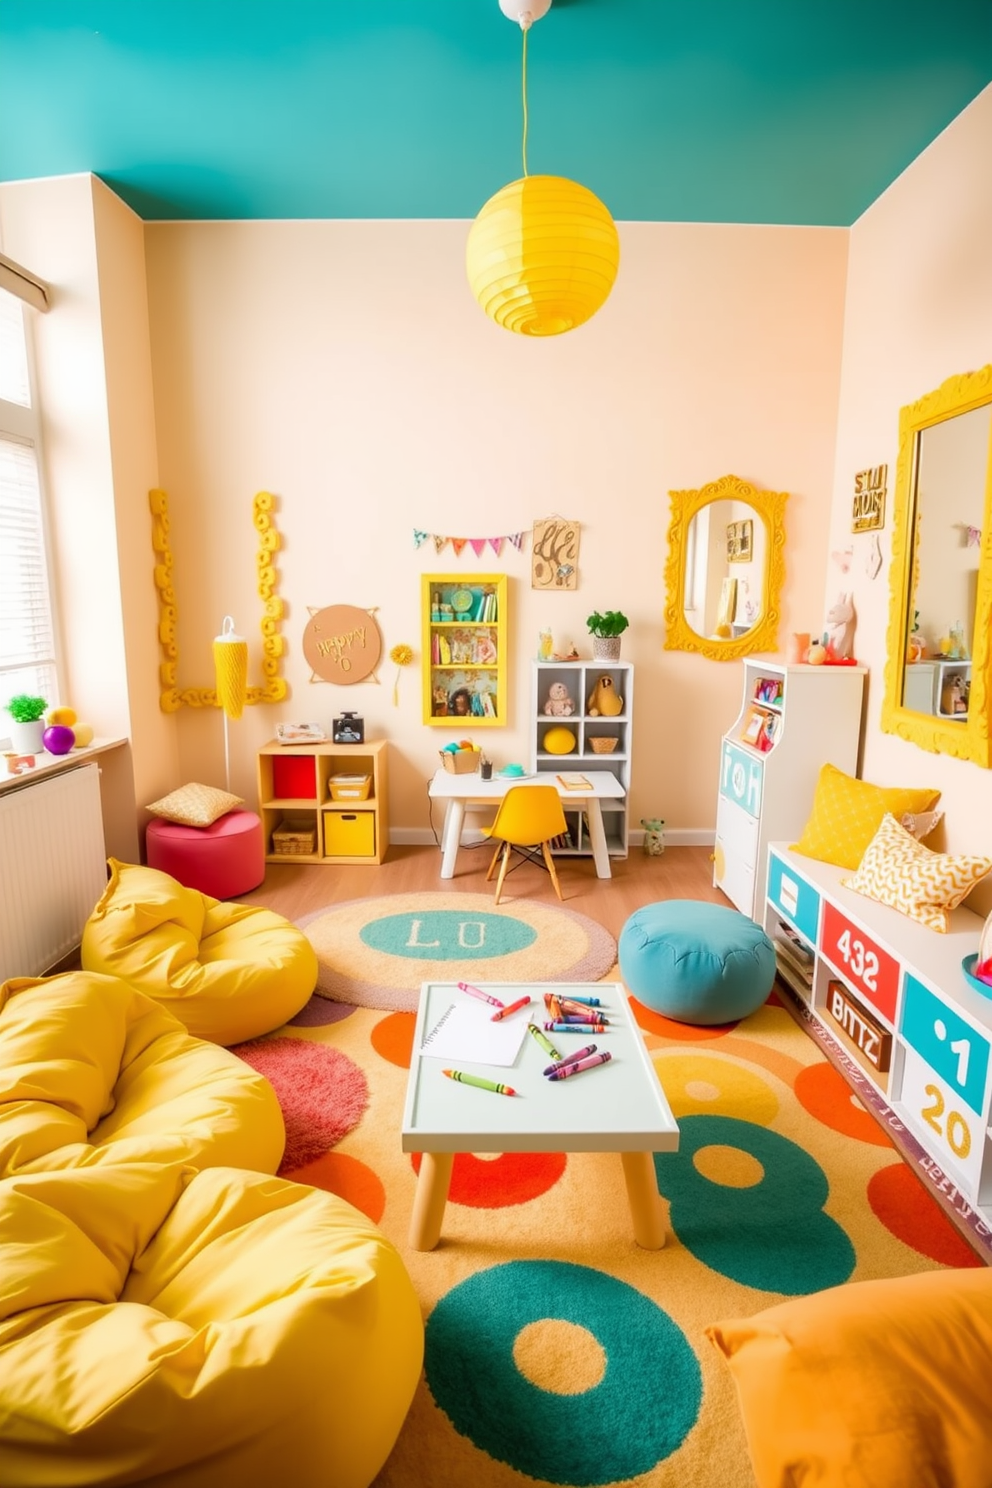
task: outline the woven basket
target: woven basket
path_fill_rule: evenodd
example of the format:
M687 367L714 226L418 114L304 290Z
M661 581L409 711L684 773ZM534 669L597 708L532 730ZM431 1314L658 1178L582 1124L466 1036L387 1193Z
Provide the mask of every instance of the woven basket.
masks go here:
M597 754L607 754L612 753L617 746L619 740L614 737L603 736L587 737L587 741L592 751Z
M593 656L595 660L606 661L619 661L621 653L621 636L603 637L593 636Z
M482 755L480 750L460 750L456 751L439 751L443 767L448 773L457 774L473 773L478 771Z

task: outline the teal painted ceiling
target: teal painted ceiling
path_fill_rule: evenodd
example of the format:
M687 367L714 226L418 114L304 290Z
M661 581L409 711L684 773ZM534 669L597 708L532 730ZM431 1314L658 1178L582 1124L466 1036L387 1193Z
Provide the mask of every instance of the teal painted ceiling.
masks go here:
M278 0L0 0L0 181L92 170L147 219L470 218L496 189L521 175L521 32L493 0ZM992 0L615 0L558 0L529 32L529 170L571 176L597 192L618 220L849 225L992 79Z

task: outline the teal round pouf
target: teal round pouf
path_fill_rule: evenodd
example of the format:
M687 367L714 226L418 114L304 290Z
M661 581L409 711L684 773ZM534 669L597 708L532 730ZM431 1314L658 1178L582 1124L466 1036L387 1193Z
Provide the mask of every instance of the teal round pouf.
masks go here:
M727 1024L747 1016L766 1001L775 977L776 961L772 944L759 925L735 909L705 902L673 900L644 906L631 915L622 929L618 944L619 971L628 990L647 1007L671 1019L693 1025Z

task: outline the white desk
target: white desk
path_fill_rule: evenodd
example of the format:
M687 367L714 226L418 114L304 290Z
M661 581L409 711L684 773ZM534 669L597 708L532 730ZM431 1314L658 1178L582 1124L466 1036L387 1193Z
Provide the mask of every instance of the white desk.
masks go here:
M580 808L586 812L597 877L608 880L612 876L600 802L604 799L622 799L625 795L624 787L609 770L583 770L590 783L590 790L571 790L559 785L556 772L542 772L520 779L498 777L484 782L478 772L456 775L439 768L430 782L429 797L445 801L446 808L441 840L442 856L441 879L453 878L467 805L496 805L511 786L549 784L556 787L566 809ZM563 771L570 768L567 761L563 761Z
M611 1063L553 1083L542 1076L550 1056L526 1033L513 1067L458 1061L458 1068L511 1085L518 1093L512 1098L451 1081L441 1074L445 1061L420 1053L425 1035L448 1005L466 997L451 983L422 983L402 1127L402 1151L422 1154L409 1234L409 1247L420 1252L433 1249L440 1237L455 1153L464 1152L617 1152L621 1158L636 1244L655 1251L665 1244L665 1230L652 1153L678 1150L679 1131L621 983L596 983L482 983L483 987L507 1004L524 991L534 996L533 1022L541 1022L544 993L600 997L610 1022L605 1032L593 1038L599 1048L611 1052ZM587 1035L549 1035L562 1053L591 1041ZM527 1010L512 1016L527 1019Z

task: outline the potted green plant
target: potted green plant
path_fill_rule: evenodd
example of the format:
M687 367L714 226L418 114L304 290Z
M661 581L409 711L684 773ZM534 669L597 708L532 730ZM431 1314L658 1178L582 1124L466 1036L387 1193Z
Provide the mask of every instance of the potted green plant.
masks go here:
M596 611L587 618L587 627L593 637L593 659L615 661L620 657L621 635L629 626L629 620L621 611L609 610L603 613Z
M45 699L25 694L12 696L5 708L11 719L10 731L12 748L18 753L35 755L43 752L44 715L48 704Z

